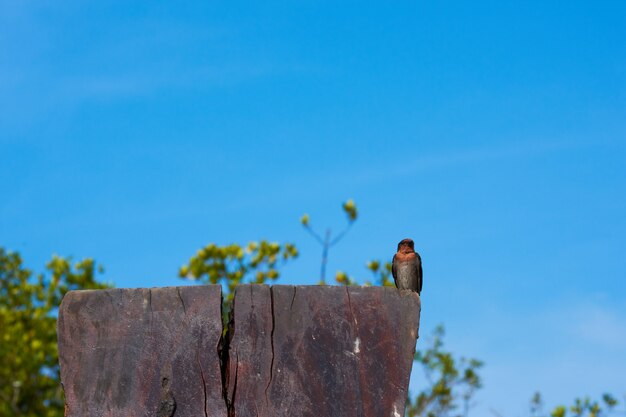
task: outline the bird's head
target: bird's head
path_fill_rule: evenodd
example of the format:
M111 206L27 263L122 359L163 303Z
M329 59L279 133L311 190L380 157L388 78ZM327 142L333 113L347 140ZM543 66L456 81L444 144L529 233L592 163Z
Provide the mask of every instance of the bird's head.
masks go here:
M412 239L407 238L402 240L398 243L398 252L403 251L413 252L414 250L414 243Z

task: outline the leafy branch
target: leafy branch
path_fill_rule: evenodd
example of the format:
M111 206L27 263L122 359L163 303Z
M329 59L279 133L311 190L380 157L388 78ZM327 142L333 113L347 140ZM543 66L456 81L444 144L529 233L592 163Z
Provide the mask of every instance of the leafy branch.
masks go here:
M307 213L303 215L300 221L305 229L322 247L322 254L320 276L319 284L324 285L326 282L326 269L328 261L328 257L329 249L338 243L349 231L356 220L358 215L356 206L353 200L351 199L342 204L342 210L346 213L348 222L346 228L333 238L332 234L332 230L327 228L323 238L310 226L310 217Z
M451 415L460 416L467 416L472 405L471 401L476 391L482 387L482 381L477 371L483 366L483 362L476 359L455 358L452 353L443 350L443 339L445 332L441 325L434 330L430 346L425 349L416 351L414 360L421 365L429 385L413 399L409 396L405 413L405 417L446 417ZM454 414L459 408L463 409L460 413Z
M295 245L290 243L281 244L263 240L259 241L253 241L244 246L235 243L223 246L211 243L197 251L187 264L182 266L179 270L179 277L214 284L224 284L226 291L225 306L228 308L232 302L235 288L242 283L256 283L260 284L278 279L280 275L279 268L289 260L298 257L298 251Z
M589 397L580 398L576 398L573 405L568 406L560 405L554 408L549 415L551 417L606 417L617 414L616 406L620 403L612 394L604 393L600 401L591 400ZM540 393L538 392L532 396L530 403L530 417L547 417L543 412L543 399Z

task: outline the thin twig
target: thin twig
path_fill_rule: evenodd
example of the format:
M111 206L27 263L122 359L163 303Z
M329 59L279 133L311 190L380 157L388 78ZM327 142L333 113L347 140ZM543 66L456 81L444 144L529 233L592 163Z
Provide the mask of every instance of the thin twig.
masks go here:
M307 230L320 244L324 245L324 243L323 239L308 226L304 226L305 230Z
M350 222L348 225L348 227L343 231L329 243L329 247L331 247L341 240L350 229L353 223L354 222Z

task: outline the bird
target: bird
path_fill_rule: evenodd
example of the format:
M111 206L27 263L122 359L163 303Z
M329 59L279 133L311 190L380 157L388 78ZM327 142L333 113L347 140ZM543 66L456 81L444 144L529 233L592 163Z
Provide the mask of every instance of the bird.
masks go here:
M392 264L392 273L396 287L402 290L411 290L420 294L422 289L423 280L422 273L422 264L420 255L414 249L414 244L413 240L408 238L402 240L398 243L397 252L393 257Z

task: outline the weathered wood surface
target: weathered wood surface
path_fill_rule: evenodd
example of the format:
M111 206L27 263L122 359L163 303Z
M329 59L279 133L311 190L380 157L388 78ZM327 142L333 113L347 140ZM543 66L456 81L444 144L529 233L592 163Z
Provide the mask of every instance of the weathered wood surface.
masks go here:
M66 416L77 417L313 417L402 417L419 326L420 300L416 293L381 287L351 287L242 285L237 289L227 342L221 342L221 295L219 286L203 286L148 289L125 289L69 292L60 307L58 327L60 365L66 400ZM223 344L226 351L220 356L219 348Z
M222 334L221 311L221 286L198 286L145 289L118 289L95 291L74 291L66 295L60 308L58 326L59 357L66 402L66 417L132 417L139 416L162 417L227 417L218 349Z
M229 346L229 360L227 372L228 397L232 415L238 417L285 417L289 416L316 417L399 417L403 415L414 351L419 326L420 300L418 294L408 291L399 291L394 288L367 287L285 286L244 285L237 288Z

